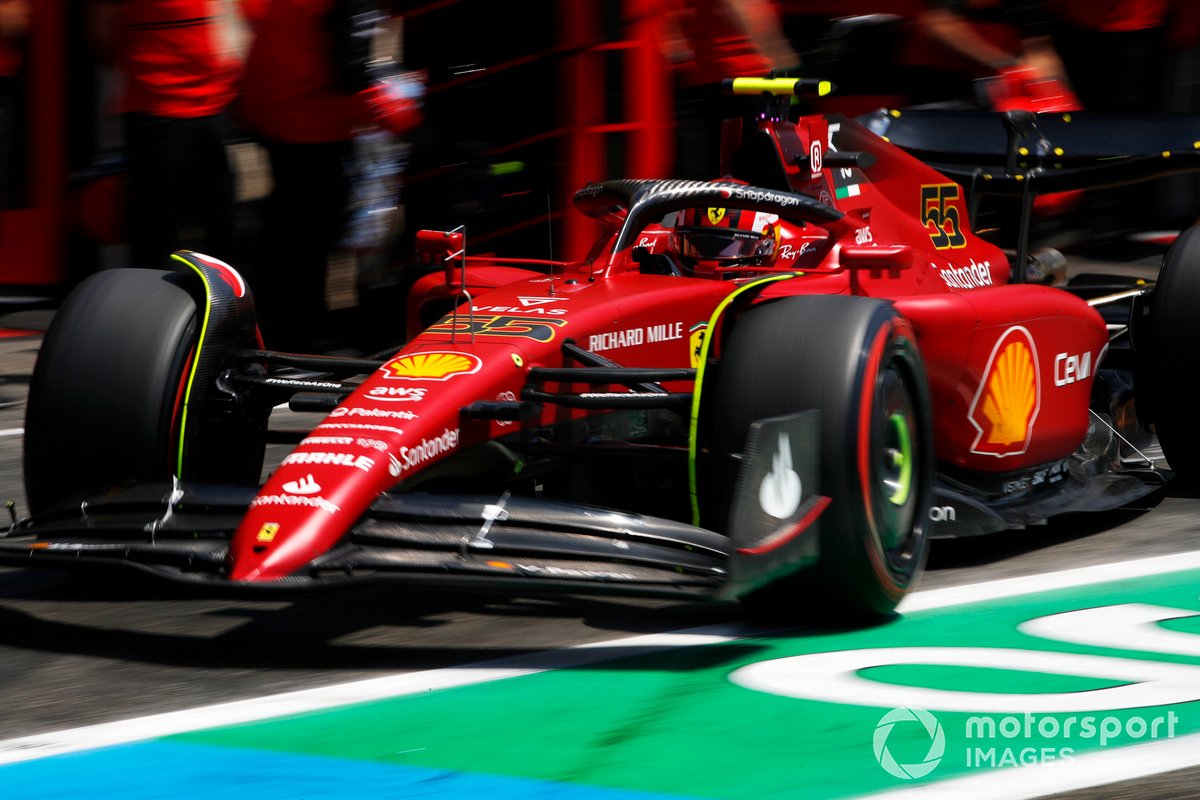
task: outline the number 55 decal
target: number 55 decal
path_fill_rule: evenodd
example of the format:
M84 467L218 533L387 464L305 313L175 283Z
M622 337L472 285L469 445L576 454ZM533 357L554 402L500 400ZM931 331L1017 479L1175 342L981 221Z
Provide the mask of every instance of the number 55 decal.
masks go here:
M930 236L934 246L937 250L962 248L967 242L960 226L960 214L958 206L953 204L959 197L959 186L952 183L925 185L921 186L921 220Z
M510 337L529 339L541 342L548 342L553 340L558 329L566 325L568 321L564 319L549 319L514 316L481 316L471 317L461 314L456 318L448 315L436 324L428 328L427 332L447 333L452 335L462 333L484 336Z

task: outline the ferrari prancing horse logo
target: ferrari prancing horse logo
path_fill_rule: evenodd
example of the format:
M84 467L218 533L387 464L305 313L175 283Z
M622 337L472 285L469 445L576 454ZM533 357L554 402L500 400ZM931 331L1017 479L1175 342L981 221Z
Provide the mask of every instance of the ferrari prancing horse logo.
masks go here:
M1040 379L1035 345L1029 331L1022 326L1013 326L1004 333L995 344L969 412L969 419L978 432L971 449L972 453L1002 457L1024 453L1028 447L1040 402Z
M725 208L710 208L707 209L707 217L710 223L715 226L719 224L725 216L726 210Z

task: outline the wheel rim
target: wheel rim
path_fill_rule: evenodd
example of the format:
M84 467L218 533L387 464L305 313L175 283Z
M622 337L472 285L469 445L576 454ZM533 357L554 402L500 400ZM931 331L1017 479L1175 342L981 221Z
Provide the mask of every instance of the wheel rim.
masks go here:
M895 442L885 443L884 483L891 491L887 498L890 503L900 506L904 505L911 493L912 485L913 455L909 421L903 414L894 413L889 416L891 427L887 436Z
M919 420L912 392L897 362L893 360L881 374L876 394L875 423L873 427L873 502L880 542L890 564L897 565L910 555L919 520L917 516L920 496L920 465L923 455L920 451Z

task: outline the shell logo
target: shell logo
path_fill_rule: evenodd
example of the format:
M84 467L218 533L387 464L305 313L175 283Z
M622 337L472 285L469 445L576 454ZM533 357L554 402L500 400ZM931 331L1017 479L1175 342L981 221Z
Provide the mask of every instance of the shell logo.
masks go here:
M475 373L480 369L482 361L474 354L446 351L437 352L426 352L403 356L386 363L383 367L384 378L415 380L446 380L457 375Z
M1006 331L995 344L969 412L969 420L978 432L971 449L972 453L1002 457L1021 454L1027 450L1040 404L1040 378L1035 344L1028 330L1021 326L1014 326Z

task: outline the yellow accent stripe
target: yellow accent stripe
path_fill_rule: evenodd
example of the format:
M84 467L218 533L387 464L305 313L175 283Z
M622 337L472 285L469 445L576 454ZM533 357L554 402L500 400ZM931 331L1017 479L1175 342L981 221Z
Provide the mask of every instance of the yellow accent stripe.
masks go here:
M688 453L688 475L692 514L692 525L700 526L696 476L696 462L698 443L698 423L702 384L709 351L715 334L718 320L728 306L740 295L750 289L781 280L787 280L797 276L793 273L769 276L745 284L724 298L711 315L701 349L694 386L689 430Z
M194 264L189 260L172 253L171 258L186 265L199 275L204 285L206 294L206 301L202 325L193 356L190 374L188 380L180 416L179 435L179 441L177 451L176 478L182 474L184 446L187 423L188 409L194 381L200 360L200 353L205 341L211 308L212 294L211 287L206 275Z

